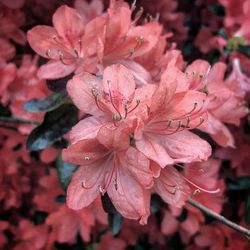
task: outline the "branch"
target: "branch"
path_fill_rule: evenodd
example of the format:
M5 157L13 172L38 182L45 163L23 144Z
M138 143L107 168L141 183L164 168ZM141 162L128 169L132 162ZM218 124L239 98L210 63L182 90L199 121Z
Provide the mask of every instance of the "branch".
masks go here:
M239 225L227 219L223 216L218 214L206 207L196 201L192 199L189 199L188 202L191 205L197 208L209 216L210 216L219 221L223 223L233 229L243 234L248 238L250 237L250 230Z
M20 124L27 124L38 125L41 123L37 121L26 120L13 117L1 117L0 115L0 122L8 122Z

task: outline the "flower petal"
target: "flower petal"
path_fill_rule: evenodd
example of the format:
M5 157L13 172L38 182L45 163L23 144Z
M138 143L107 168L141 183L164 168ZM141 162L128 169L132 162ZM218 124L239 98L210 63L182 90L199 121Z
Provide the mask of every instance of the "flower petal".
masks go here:
M101 127L105 121L92 116L91 117L87 117L82 120L75 125L71 130L69 135L71 143L73 143L77 142L81 140L88 139L92 139L96 138L98 132Z
M100 193L100 187L104 179L105 174L105 170L110 163L107 159L106 161L101 160L93 163L87 166L81 166L74 174L69 186L67 190L67 205L72 209L78 210L91 204L96 198Z
M140 224L147 224L147 219L150 213L149 209L150 201L150 191L143 188L129 173L126 169L117 167L117 190L114 185L109 185L108 194L113 204L118 211L126 218L131 219L140 220Z
M57 79L62 78L69 75L70 74L76 69L76 65L72 64L64 64L60 61L56 60L57 61L52 60L45 64L40 67L38 72L38 76L43 79Z
M172 164L174 163L173 159L170 157L168 153L162 145L158 143L152 135L144 134L141 139L136 139L136 148L145 155L145 156L154 161L158 164L163 168L167 165Z
M91 114L94 115L99 116L103 113L98 108L96 104L95 98L92 92L93 91L99 92L100 90L101 85L101 81L96 77L88 73L84 73L74 76L75 77L67 83L67 90L75 105L82 111L87 114Z
M153 185L153 181L154 173L151 171L150 166L150 162L144 155L134 148L130 147L124 154L119 154L119 162L123 168L127 169L134 178L142 185L146 188L151 188Z
M185 203L185 202L190 196L190 189L184 179L178 172L175 168L171 166L167 166L166 168L162 169L160 177L155 180L155 187L154 185L155 190L162 198L165 202L171 205L178 207L182 207Z
M104 70L103 79L103 91L108 95L111 102L116 106L118 110L122 113L124 112L124 105L126 104L133 99L134 94L135 90L135 81L132 72L121 64L116 64L109 67L108 67Z
M168 153L174 160L176 162L190 163L190 162L194 161L198 161L207 160L208 158L211 154L212 150L210 145L204 140L200 138L200 137L189 131L183 131L170 135L162 135L158 137L160 142L164 147Z
M59 47L57 43L53 38L57 34L55 29L53 27L42 25L38 25L33 28L27 32L27 39L30 45L34 51L43 57L47 58L58 59L58 52L57 54L51 53L50 52L48 56L48 51L55 51L59 49Z
M64 5L60 7L59 7L53 16L53 24L58 34L65 39L69 39L73 40L78 38L79 41L80 36L83 34L85 25L84 24L82 17L78 14L76 10L65 5Z
M74 144L70 145L67 149L63 149L62 156L63 160L77 165L85 166L104 158L107 153L107 149L100 144L97 140L93 139L91 140L82 140Z

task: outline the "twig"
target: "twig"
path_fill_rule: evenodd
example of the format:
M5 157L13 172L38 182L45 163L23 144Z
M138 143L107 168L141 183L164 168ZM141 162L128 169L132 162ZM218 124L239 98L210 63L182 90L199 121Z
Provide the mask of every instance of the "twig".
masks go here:
M29 124L38 125L41 123L37 121L26 120L13 117L0 117L0 122L7 122L21 124Z
M223 216L218 214L206 207L196 201L192 199L189 199L188 202L191 205L197 208L206 214L223 223L233 229L245 235L247 238L250 237L250 230L239 225L227 219Z

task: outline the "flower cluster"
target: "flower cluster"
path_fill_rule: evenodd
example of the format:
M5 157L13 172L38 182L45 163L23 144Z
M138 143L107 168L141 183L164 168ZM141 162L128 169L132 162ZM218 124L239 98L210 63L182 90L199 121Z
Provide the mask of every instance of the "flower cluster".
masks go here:
M167 249L200 249L228 250L236 248L247 250L249 245L240 234L205 215L203 210L218 219L221 214L242 226L230 223L249 238L250 208L249 185L250 181L249 146L250 56L250 37L248 32L250 1L220 0L193 1L159 0L154 2L146 0L131 1L119 0L71 0L64 4L60 1L20 0L9 1L0 0L0 187L0 248L17 250L98 249Z

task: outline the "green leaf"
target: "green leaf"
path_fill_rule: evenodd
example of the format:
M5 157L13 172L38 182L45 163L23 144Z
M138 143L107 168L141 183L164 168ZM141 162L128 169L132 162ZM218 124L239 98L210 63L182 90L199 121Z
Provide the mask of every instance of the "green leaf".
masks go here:
M63 104L58 108L50 112L46 113L44 120L41 125L40 125L33 130L28 137L26 144L27 149L30 151L36 151L44 149L52 145L66 133L67 133L78 120L77 114L77 110L75 106L71 104Z
M62 159L61 155L59 155L56 162L57 172L60 183L64 191L66 191L69 184L71 180L73 173L77 168L77 166L64 161Z
M237 51L244 55L250 58L250 45L244 45L246 46L240 45L242 46L239 46L237 50L239 50Z
M250 196L249 194L245 203L245 205L244 218L247 224L250 224Z
M66 90L66 86L68 81L75 75L73 73L65 77L58 79L47 80L47 82L46 80L47 86L51 91L56 92L61 92Z
M222 5L216 4L214 4L208 7L208 9L213 13L218 16L225 16L225 9Z
M248 177L241 177L237 178L237 180L235 182L231 183L228 184L228 189L233 190L245 190L250 189L250 176Z
M57 108L63 104L68 102L69 104L70 100L64 90L63 92L59 93L54 93L49 96L49 97L42 99L33 99L24 104L23 108L27 111L30 112L34 113L45 112L51 111Z
M123 222L123 218L122 215L117 212L116 213L112 213L108 214L108 218L109 226L112 232L113 236L117 236L121 230Z

